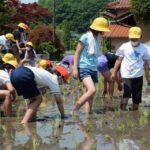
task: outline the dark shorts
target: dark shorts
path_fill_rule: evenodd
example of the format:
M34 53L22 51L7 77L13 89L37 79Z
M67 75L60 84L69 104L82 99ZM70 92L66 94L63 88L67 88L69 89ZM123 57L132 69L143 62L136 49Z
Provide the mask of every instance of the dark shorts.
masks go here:
M79 74L79 78L81 82L85 77L91 76L92 79L94 83L97 83L98 81L98 73L99 72L95 71L85 68L78 68Z
M29 68L25 67L20 67L16 69L11 73L11 74L10 78L13 85L16 90L18 95L20 96L21 94L24 98L25 99L29 99L36 96L40 95L40 91L38 89L34 79L35 78L33 73Z
M132 99L133 103L137 104L141 103L142 99L142 91L143 81L143 77L139 77L137 78L129 78L131 79L127 78L123 78L124 91L123 96L125 98L131 98L132 95Z

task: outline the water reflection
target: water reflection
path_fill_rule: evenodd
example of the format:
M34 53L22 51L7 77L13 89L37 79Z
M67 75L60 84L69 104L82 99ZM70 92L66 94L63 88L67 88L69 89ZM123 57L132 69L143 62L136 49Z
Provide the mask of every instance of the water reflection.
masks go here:
M150 126L149 107L140 107L139 111L132 112L128 111L123 112L119 110L120 98L116 97L112 99L108 97L100 97L98 94L95 98L93 114L88 115L82 114L78 117L72 118L74 117L69 116L69 118L65 120L61 120L57 114L57 108L55 104L51 95L47 94L44 101L39 109L37 116L36 121L28 124L19 124L20 120L19 116L23 114L24 104L20 103L25 101L18 101L18 105L16 105L16 118L0 118L0 150L50 150L64 150L62 149L90 150L94 149L101 150L124 150L145 150L149 149L150 145L149 138L150 140ZM71 88L66 85L66 91L63 91L64 95L64 101L65 105L66 113L69 114L72 108L74 102L81 93L80 89L83 89L75 84L74 86L72 83ZM146 87L143 94L143 99L149 99L149 95L150 89ZM69 94L68 90L71 90Z

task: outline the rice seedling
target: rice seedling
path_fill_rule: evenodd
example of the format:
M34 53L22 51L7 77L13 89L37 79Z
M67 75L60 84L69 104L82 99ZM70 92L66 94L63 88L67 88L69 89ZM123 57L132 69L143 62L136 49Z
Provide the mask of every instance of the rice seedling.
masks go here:
M142 116L141 116L139 120L139 124L143 127L147 125L148 123L148 121L146 117Z
M122 133L122 134L125 133L126 129L126 128L125 124L121 123L118 127L118 131Z
M36 137L33 137L32 140L32 144L33 150L37 150L37 148L38 148L40 144Z
M140 140L140 144L142 144L142 145L146 143L146 138L144 137L143 136Z

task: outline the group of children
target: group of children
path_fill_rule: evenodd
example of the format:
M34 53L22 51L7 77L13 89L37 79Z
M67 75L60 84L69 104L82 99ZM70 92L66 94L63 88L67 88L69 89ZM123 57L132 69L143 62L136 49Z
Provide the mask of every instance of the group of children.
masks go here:
M17 29L14 30L13 33L9 33L0 36L0 53L4 54L9 53L13 54L16 58L18 63L20 63L20 60L22 64L23 64L28 62L30 66L35 66L35 61L36 57L37 57L35 49L34 51L33 43L30 41L28 41L27 32L25 32L29 29L28 25L27 25L23 23L19 23L17 26Z
M96 87L95 85L98 81L98 72L100 72L104 78L104 87L103 96L107 93L111 96L113 96L114 82L116 80L118 84L118 89L121 90L123 89L123 99L120 104L120 108L125 111L129 99L132 95L133 103L133 110L137 110L142 97L143 73L145 68L145 71L148 83L150 83L149 68L148 63L149 57L147 47L143 44L140 41L142 34L142 30L138 27L131 27L129 31L129 42L125 43L119 48L115 54L109 52L102 55L101 49L100 40L104 32L109 32L109 25L107 20L102 17L97 17L92 23L88 31L84 34L80 38L74 55L67 56L61 61L61 65L53 67L51 61L45 60L41 60L36 67L33 55L36 55L35 51L34 51L32 42L29 41L25 43L24 47L18 42L22 42L26 39L23 38L22 41L15 41L20 52L21 55L25 51L25 56L20 61L20 56L14 55L10 53L7 53L2 57L0 67L0 82L1 86L0 93L0 97L4 98L3 109L6 116L12 116L12 103L16 98L16 94L25 98L23 99L29 99L27 109L21 123L26 123L30 121L36 114L38 108L42 101L42 92L41 92L43 88L49 88L54 95L57 105L61 115L61 118L65 118L65 114L64 110L63 101L61 97L61 93L59 85L67 82L69 74L72 71L72 75L74 79L79 79L83 84L86 90L84 94L78 99L73 109L72 114L76 114L83 105L85 106L85 110L88 114L92 112L93 98L96 92ZM16 30L16 38L25 35L23 34L19 34ZM123 82L123 87L120 81L120 77L119 73L121 73L121 77ZM109 70L114 67L112 74ZM23 28L23 23L18 27ZM15 40L11 35L11 40L14 41ZM27 62L29 62L28 65L23 65ZM72 69L70 67L72 64ZM8 34L6 37L8 38Z
M64 109L62 99L61 97L59 84L65 83L68 79L68 72L66 68L62 66L57 66L53 68L53 72L51 69L49 70L51 71L47 70L52 67L49 65L49 61L45 60L41 60L39 63L38 67L34 67L27 65L22 65L18 66L18 64L16 60L12 54L8 53L7 52L2 59L1 66L1 72L0 80L4 87L3 88L1 87L0 93L0 97L4 97L4 101L3 108L6 116L11 116L12 114L12 102L15 100L16 96L15 92L16 90L18 96L23 96L24 99L29 99L27 109L22 121L22 123L26 123L28 122L34 117L39 106L42 101L42 92L41 94L42 88L49 88L54 95L58 108L61 114L61 118L65 117Z

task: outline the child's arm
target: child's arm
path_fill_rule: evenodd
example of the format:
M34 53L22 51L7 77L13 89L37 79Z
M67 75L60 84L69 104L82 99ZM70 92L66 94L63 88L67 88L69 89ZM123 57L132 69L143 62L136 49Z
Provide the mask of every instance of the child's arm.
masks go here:
M24 57L24 59L20 61L19 66L23 66L24 64L29 62L29 59L25 59Z
M57 105L58 108L62 118L66 117L65 116L64 108L63 103L63 101L60 94L54 94L54 95Z
M16 93L14 88L10 82L9 82L5 84L7 85L6 86L7 88L10 92L12 96L12 99L10 100L15 101L16 97Z
M150 78L149 69L149 65L147 60L144 60L144 68L146 77L148 84L149 86L150 84Z
M112 80L115 80L116 75L119 68L121 64L122 60L121 56L120 58L119 56L118 58L115 63L115 64L111 77Z
M83 48L83 44L80 42L79 42L76 48L75 55L74 54L74 59L73 72L73 76L76 80L78 77L78 61L80 53L81 52Z

